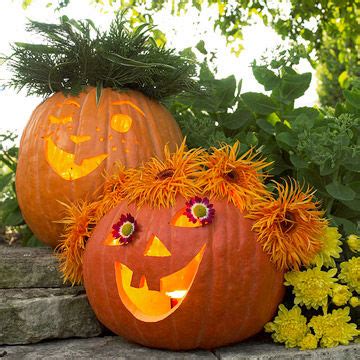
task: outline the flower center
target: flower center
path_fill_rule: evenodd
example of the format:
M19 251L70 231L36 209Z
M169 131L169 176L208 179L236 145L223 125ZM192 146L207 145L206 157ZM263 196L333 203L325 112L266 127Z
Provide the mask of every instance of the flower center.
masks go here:
M194 215L198 218L202 218L206 216L207 214L207 209L204 205L198 204L194 206L193 211Z
M284 233L287 233L291 231L295 228L295 217L291 212L287 211L286 212L284 218L284 220L282 220L280 225Z
M164 170L160 172L159 172L155 178L157 180L163 180L165 179L173 176L175 171L172 169L169 168Z
M238 172L237 174L236 170L231 170L223 175L223 178L228 181L234 183L238 183L240 178Z
M133 233L134 227L132 223L128 222L124 224L121 228L121 233L124 237L128 237L129 236Z

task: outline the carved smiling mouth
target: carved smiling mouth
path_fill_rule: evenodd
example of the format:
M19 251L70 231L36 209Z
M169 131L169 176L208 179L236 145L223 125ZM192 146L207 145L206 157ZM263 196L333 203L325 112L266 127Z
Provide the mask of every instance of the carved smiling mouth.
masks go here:
M92 157L83 160L81 164L79 165L75 163L75 155L71 153L65 151L58 147L53 141L50 136L45 137L45 151L46 159L48 163L55 172L65 180L75 180L82 177L86 176L99 167L103 160L108 157L108 154L102 154Z
M118 291L121 299L126 308L130 311L135 318L145 322L156 322L162 320L170 315L179 307L186 296L196 276L199 266L201 262L206 245L203 246L196 256L184 267L176 272L166 276L160 279L160 291L153 290L149 290L144 275L139 288L132 287L131 283L133 271L125 265L119 262L115 262L115 273Z

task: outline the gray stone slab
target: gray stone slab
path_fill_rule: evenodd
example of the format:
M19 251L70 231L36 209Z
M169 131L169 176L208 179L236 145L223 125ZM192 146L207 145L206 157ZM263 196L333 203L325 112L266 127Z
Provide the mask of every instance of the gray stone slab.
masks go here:
M65 286L61 277L58 271L58 263L56 258L54 257L52 249L47 247L41 248L34 248L15 246L0 245L0 288L28 288L51 287L60 287Z
M91 309L84 291L82 287L69 288L13 289L0 290L0 344L25 344L38 342L45 339L58 338L81 337L91 337L100 335L103 329Z
M214 352L218 359L223 360L297 360L310 359L317 360L321 359L332 360L360 360L360 344L352 344L348 346L340 346L332 348L311 350L312 351L302 351L298 349L286 349L283 345L271 343L267 343L255 341L249 341L232 346L216 349Z
M170 360L180 360L184 359L195 360L199 359L204 360L208 359L213 360L217 360L212 352L199 350L193 351L179 352L151 349L129 342L119 337L112 337L108 337L88 339L75 339L40 343L35 345L19 346L12 346L0 347L0 357L2 352L5 360L21 359L28 360L33 360L44 359L48 360L65 359L114 359L123 360L142 359L153 360L157 359Z

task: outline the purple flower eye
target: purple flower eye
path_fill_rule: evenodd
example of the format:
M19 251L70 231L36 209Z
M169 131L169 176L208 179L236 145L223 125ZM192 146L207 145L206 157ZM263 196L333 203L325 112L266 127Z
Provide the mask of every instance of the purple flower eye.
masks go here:
M215 209L213 208L213 204L210 203L208 198L201 198L196 196L188 201L186 204L186 208L184 213L192 223L200 222L203 226L212 222L215 214Z
M125 245L131 242L134 234L137 228L137 224L135 220L131 214L127 213L129 214L122 214L119 221L112 226L113 232L112 230L112 234L115 239L119 239L120 246L121 245Z

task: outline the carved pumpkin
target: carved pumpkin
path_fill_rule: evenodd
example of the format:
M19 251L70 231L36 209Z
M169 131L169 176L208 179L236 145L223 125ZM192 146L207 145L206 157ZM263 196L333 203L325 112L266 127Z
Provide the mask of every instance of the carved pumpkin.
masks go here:
M61 224L54 223L62 218L63 207L60 202L76 201L85 197L90 200L94 197L94 192L100 188L103 183L103 170L109 171L117 160L127 167L135 167L152 156L156 155L162 158L164 145L169 144L171 149L181 143L182 137L179 127L168 111L157 102L136 91L117 92L108 88L103 89L98 105L96 102L96 88L89 88L75 97L66 97L61 93L56 93L39 105L33 113L21 139L19 158L16 176L16 187L20 208L27 223L38 238L51 246L56 246L63 228Z
M306 192L293 181L283 186L277 185L277 195L267 191L262 181L266 175L262 170L267 164L251 151L239 157L239 144L210 149L210 153L200 149L185 150L184 142L173 155L165 150L165 161L153 158L137 169L120 168L116 176L107 180L106 190L96 202L72 204L67 206L66 231L58 255L64 278L76 283L83 281L91 305L100 321L116 333L146 346L173 349L212 348L243 340L257 333L273 315L284 294L283 277L284 270L305 264L322 246L322 237L326 222L309 188Z
M102 218L86 246L83 268L84 283L90 303L100 321L115 333L147 346L174 349L213 348L245 339L259 332L267 321L271 319L283 296L283 272L277 270L256 239L256 235L251 229L254 222L244 217L244 213L226 200L211 200L215 214L212 223L191 222L186 215L186 200L181 196L177 196L173 207L155 209L145 204L139 208L124 201ZM122 246L114 234L114 229L120 230L117 223L123 214L130 214L135 218L136 226L132 241Z

